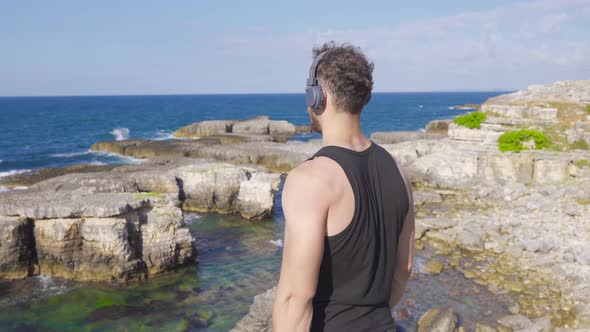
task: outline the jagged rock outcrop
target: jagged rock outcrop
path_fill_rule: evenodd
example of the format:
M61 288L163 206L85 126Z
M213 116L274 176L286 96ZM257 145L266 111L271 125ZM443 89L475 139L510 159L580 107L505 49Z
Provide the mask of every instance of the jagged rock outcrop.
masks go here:
M27 218L15 216L0 216L0 278L23 278L34 272L34 266L35 258L33 228L32 220Z
M275 296L276 287L256 296L255 295L253 304L250 307L248 314L237 323L236 327L231 330L231 332L272 332L272 308Z
M240 167L226 163L200 163L202 164L188 165L171 170L177 179L181 179L182 187L185 198L183 205L184 210L200 212L239 213L247 219L263 218L271 213L274 205L274 197L280 185L280 174L265 172L255 167Z

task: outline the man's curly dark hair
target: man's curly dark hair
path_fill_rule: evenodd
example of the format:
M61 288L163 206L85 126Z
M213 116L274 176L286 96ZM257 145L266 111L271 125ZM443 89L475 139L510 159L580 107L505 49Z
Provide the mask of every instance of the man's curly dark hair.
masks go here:
M317 68L317 78L322 88L330 92L333 97L333 102L338 109L354 114L359 114L365 105L370 101L373 84L373 80L372 73L374 68L374 64L368 60L359 48L350 44L344 43L339 45L333 41L313 49L313 55L314 57L323 52L329 51L322 59Z

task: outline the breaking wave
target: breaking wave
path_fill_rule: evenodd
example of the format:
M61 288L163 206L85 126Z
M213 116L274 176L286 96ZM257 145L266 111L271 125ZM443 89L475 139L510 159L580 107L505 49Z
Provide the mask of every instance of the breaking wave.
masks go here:
M130 130L127 128L116 128L112 130L111 133L115 138L115 140L119 141L122 140L126 140L129 138Z

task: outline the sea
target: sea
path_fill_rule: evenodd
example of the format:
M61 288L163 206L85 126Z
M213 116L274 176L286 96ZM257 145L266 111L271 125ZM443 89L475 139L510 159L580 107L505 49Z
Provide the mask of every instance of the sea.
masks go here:
M88 149L93 143L104 140L149 139L161 140L172 139L172 133L178 128L198 121L226 119L245 119L267 114L273 120L286 120L297 125L309 124L304 94L246 94L242 95L161 95L139 96L86 96L64 97L0 97L0 176L22 172L30 169L63 166L84 163L100 165L139 162L135 159L102 152L92 152ZM443 93L375 93L362 114L362 129L366 135L379 131L408 130L421 130L430 120L451 118L466 112L453 106L482 102L503 92L447 92ZM299 139L318 138L315 134L294 138Z
M256 222L247 222L235 215L226 215L185 213L184 218L196 240L198 256L195 262L175 273L131 284L80 282L42 276L31 277L21 280L0 280L0 331L228 331L247 313L255 295L262 293L276 284L280 268L284 222L279 191L275 201L275 212L270 218ZM85 97L0 97L0 177L36 168L65 166L79 163L102 164L138 163L142 161L113 154L90 152L89 148L94 142L106 140L143 139L168 140L177 128L199 121L218 119L246 119L261 115L302 125L309 123L303 94L270 94L262 95L99 96ZM431 307L451 306L459 312L462 325L473 331L476 321L494 324L496 319L510 313L509 308L513 300L494 294L452 269L445 269L440 275L432 276L420 272L427 257L418 251L415 264L416 268L398 308L398 331L416 331L417 319ZM406 130L421 130L430 120L452 118L468 111L453 106L471 103L480 103L502 92L454 92L450 93L376 93L362 114L362 129L366 135L379 131ZM316 138L317 134L296 136L300 140Z

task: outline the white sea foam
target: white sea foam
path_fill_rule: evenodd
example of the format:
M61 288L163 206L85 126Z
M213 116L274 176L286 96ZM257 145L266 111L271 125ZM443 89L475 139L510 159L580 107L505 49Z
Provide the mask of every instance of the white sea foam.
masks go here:
M30 169L15 169L17 170L13 170L2 172L0 172L0 177L3 177L12 175L19 174L31 171Z
M426 132L426 129L425 128L421 128L416 131L420 132Z
M111 134L115 136L115 140L119 141L121 140L125 140L129 138L130 130L127 128L116 128L111 131Z
M62 157L66 158L83 155L88 154L92 151L88 150L87 151L83 151L67 153L62 153L50 154L51 157Z
M114 158L123 160L125 163L130 164L138 164L144 162L144 159L136 158L128 156L125 156L118 154L106 151L92 151L93 154L106 157L114 157Z
M107 165L107 163L100 161L92 160L94 161L92 161L88 164L92 165L96 165L98 166L103 165Z
M155 134L153 140L160 140L177 139L177 137L173 136L173 131L168 130L164 130L158 129Z
M11 189L6 187L0 186L0 193L2 192L6 192L11 190Z
M268 242L278 247L283 247L283 241L280 239L276 240L269 240Z
M0 163L2 163L4 161L0 159Z

